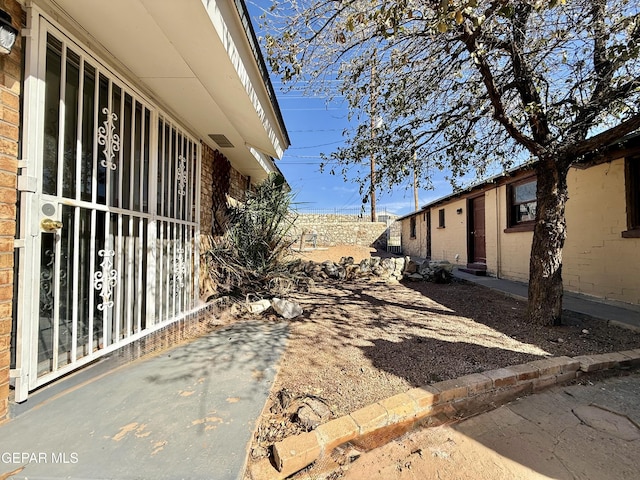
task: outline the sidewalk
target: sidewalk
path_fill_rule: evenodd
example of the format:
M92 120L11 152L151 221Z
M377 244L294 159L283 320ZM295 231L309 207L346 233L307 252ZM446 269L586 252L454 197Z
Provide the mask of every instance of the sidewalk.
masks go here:
M237 323L150 357L109 370L108 359L30 396L27 402L12 409L12 420L0 426L0 477L24 466L23 470L10 478L47 479L172 479L191 478L229 480L242 478L250 439L263 408L275 375L275 367L284 349L288 328L285 322L275 324L253 321Z
M370 479L375 480L452 479L467 480L541 480L545 479L574 480L636 479L640 470L640 459L637 454L640 440L640 404L636 401L640 395L640 372L628 375L568 386L558 386L537 394L520 398L509 404L456 423L436 427L419 429L405 437L364 454L354 463L350 465L344 480Z
M640 331L640 307L638 307L608 303L579 294L565 291L563 298L563 308L566 310L604 320L628 328ZM454 276L504 293L510 296L521 299L526 301L528 296L528 284L486 276L477 276L454 269Z

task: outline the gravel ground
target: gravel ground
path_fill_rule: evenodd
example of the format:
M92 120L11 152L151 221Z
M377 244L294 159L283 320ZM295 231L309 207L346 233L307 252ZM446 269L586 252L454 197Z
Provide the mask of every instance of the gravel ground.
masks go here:
M598 321L577 317L566 318L562 327L543 327L529 324L525 319L526 304L478 285L459 282L442 285L429 283L379 282L365 280L345 283L327 281L317 285L309 292L299 292L288 298L302 304L304 315L292 321L290 337L267 408L257 431L253 451L254 459L266 455L270 444L304 429L294 422L297 398L320 398L329 406L332 416L338 417L385 398L418 386L551 356L588 354L640 348L640 334ZM353 256L356 262L377 252L373 249L345 246L302 253L303 258L319 261L328 260L338 261L342 256ZM288 400L283 402L283 391Z

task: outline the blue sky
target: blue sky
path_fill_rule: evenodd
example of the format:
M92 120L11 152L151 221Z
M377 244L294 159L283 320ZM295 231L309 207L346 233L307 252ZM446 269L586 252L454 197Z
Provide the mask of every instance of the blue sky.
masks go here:
M299 209L358 209L363 205L356 176L368 173L369 164L363 165L362 172L353 167L346 182L341 174L332 175L326 170L320 173L321 153L329 154L344 143L343 131L349 128L348 111L339 99L328 102L326 98L307 96L298 90L283 92L280 82L273 78L280 106L292 144L278 164L292 188ZM407 178L404 186L395 187L391 193L386 189L377 192L377 210L380 215L385 209L390 213L405 214L415 210L412 183L412 178ZM435 190L428 191L419 190L419 206L452 192L450 184L442 179L435 181ZM366 203L364 212L369 212L370 207ZM440 178L445 175L439 172Z
M311 96L302 92L302 85L287 92L278 78L272 76L272 81L292 145L285 153L282 159L276 162L292 188L298 210L303 211L307 209L359 209L363 206L358 184L355 180L358 173L354 168L348 173L351 178L346 181L339 173L332 175L327 171L320 173L321 153L328 155L344 143L343 131L350 127L347 107L339 97L329 102L326 97ZM377 213L382 215L385 211L402 215L415 211L412 178L407 178L405 186L395 187L391 193L386 188L377 192ZM451 192L451 185L445 180L443 172L437 172L437 177L432 180L435 190L419 190L419 207ZM253 22L257 35L261 39L258 17L262 12L258 5L267 6L271 3L266 0L248 0L247 5L254 18ZM370 206L366 203L364 213L370 212ZM368 164L363 166L365 175L369 168Z

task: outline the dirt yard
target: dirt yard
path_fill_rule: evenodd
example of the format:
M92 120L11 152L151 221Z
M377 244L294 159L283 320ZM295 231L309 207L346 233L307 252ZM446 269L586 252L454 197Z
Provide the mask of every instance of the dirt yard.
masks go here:
M418 386L550 356L577 355L640 348L640 333L608 325L604 322L572 316L564 319L565 326L552 328L529 325L525 318L526 304L477 285L460 282L441 285L423 282L411 283L361 281L344 283L329 281L317 285L309 292L297 293L289 298L303 305L304 315L291 322L291 334L267 408L258 429L252 452L254 460L267 455L269 445L291 434L305 430L293 421L298 398L316 398L327 404L334 418L382 399ZM356 262L377 252L372 249L347 246L302 253L304 259L337 261L343 256L353 256ZM278 321L274 314L269 320Z

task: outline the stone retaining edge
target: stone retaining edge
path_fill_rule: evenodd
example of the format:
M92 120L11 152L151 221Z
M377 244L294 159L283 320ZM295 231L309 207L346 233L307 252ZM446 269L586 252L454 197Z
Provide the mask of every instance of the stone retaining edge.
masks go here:
M283 479L299 471L347 441L366 448L367 441L375 434L377 444L382 437L385 443L401 436L420 424L425 424L483 412L507 403L521 396L537 392L555 385L570 381L588 373L610 369L640 365L640 349L626 351L573 357L554 357L465 376L417 388L395 395L323 424L313 431L289 437L273 445L273 455L276 471L268 460L257 469L255 478Z

